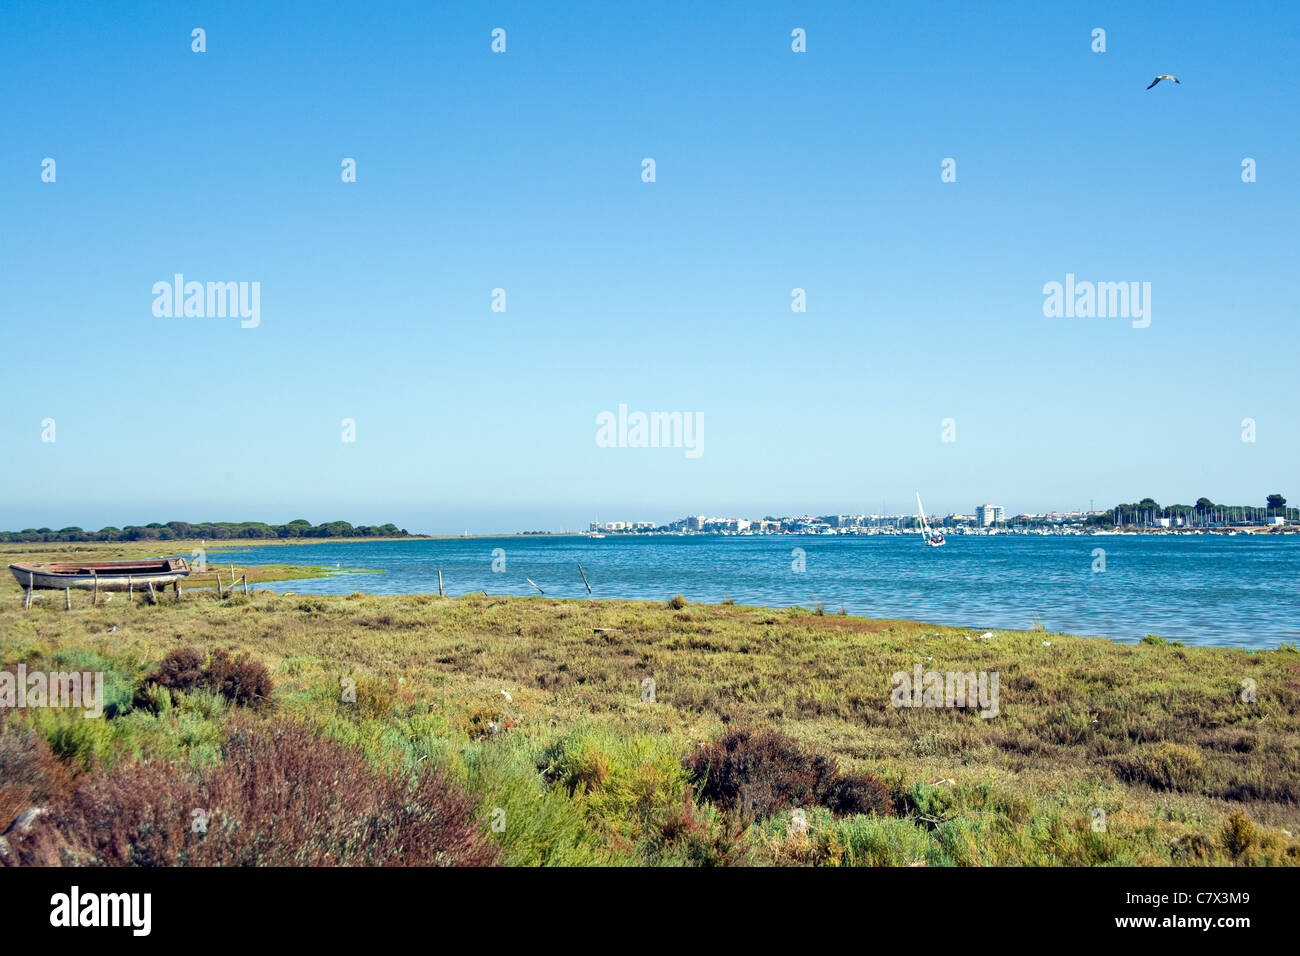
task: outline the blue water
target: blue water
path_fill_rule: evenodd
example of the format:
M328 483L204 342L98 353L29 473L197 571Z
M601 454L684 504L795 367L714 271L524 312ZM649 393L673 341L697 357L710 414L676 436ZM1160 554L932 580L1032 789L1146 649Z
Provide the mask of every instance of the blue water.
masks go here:
M227 554L213 550L210 559L248 565L286 563L383 570L383 574L342 573L325 579L294 581L268 587L300 593L437 593L439 568L448 594L535 595L527 576L556 598L586 598L576 565L581 562L597 598L664 600L678 592L692 601L715 603L729 597L739 604L779 607L822 603L828 612L905 619L978 628L1028 629L1040 622L1050 631L1136 640L1151 632L1190 643L1267 648L1300 637L1300 536L1104 537L1045 537L1002 535L954 537L941 549L927 549L914 537L817 536L537 538L523 537L312 544L300 546L235 546ZM805 572L792 571L794 548L805 551ZM1093 572L1095 548L1105 549L1105 572ZM504 550L505 570L492 571L495 548Z

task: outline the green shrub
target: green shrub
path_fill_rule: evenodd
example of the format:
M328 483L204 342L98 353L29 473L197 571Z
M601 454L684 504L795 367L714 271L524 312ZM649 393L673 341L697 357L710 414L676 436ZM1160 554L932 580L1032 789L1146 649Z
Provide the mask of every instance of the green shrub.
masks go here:
M583 808L588 822L615 854L653 865L726 865L738 862L744 854L739 840L743 829L733 820L726 820L712 808L698 806L673 742L667 738L636 735L629 737L606 731L581 730L564 737L542 753L542 773Z
M173 699L172 704L177 711L183 713L191 713L210 721L218 720L224 715L229 705L225 698L204 687L187 694L179 695Z
M143 684L136 692L137 707L154 714L165 715L173 711L174 701L171 692L166 686L159 684Z
M565 789L572 796L581 796L589 810L609 830L633 842L647 827L660 827L687 792L687 776L671 741L639 735L628 737L612 733L583 730L561 739L542 756L547 765L544 773Z
M940 865L951 862L926 830L906 819L857 816L836 822L836 830L843 847L843 863L852 866L887 866Z
M1148 634L1141 641L1142 644L1158 646L1184 647L1183 642L1177 641L1171 641L1163 637L1153 634Z
M107 720L86 718L81 712L43 708L34 711L31 718L32 726L42 734L55 755L75 767L88 769L111 755L112 749L113 730Z
M105 716L112 718L129 712L132 705L133 679L128 670L107 657L92 650L81 648L68 648L57 651L52 658L53 670L84 672L97 672L103 675L103 704Z
M939 787L917 781L902 796L902 811L908 814L925 817L935 820L941 820L951 813L956 803L956 792L951 786Z
M469 745L462 750L448 751L447 741L422 740L416 745L440 765L459 766L466 788L481 799L480 822L500 847L503 865L530 866L590 866L637 862L631 855L618 853L588 822L586 807L560 788L546 787L539 778L535 767L539 756L530 743L516 736L495 742Z
M999 862L994 854L988 854L991 849L989 836L984 825L980 821L967 818L958 817L945 820L934 827L933 838L942 852L957 866L978 866L986 863L995 864Z

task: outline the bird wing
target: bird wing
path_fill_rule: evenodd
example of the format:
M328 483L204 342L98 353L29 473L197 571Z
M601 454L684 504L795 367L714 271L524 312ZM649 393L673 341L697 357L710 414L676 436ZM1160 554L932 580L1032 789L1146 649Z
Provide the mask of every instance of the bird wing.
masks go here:
M1148 90L1152 88L1160 82L1161 77L1157 77L1157 78L1153 80L1151 84L1146 88Z

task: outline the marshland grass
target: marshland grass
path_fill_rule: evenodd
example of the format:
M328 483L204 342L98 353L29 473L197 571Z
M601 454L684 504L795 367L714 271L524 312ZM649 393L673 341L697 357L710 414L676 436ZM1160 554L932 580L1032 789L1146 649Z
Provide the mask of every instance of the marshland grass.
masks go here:
M105 670L110 717L95 722L59 710L23 711L11 725L30 723L78 770L128 761L166 761L194 769L218 763L234 708L210 693L179 694L155 712L130 706L135 689L166 653L180 647L246 652L268 665L276 685L269 707L239 720L304 722L322 736L358 749L373 766L397 773L432 761L476 799L485 838L499 843L506 864L683 864L702 863L896 865L1296 864L1300 859L1300 725L1300 654L1291 649L1260 651L1114 642L1049 633L968 629L739 606L430 595L217 595L197 590L176 603L62 607L61 595L24 613L12 579L0 591L0 667ZM893 815L833 817L824 809L808 808L808 832L792 830L788 812L748 821L696 800L681 758L736 727L779 730L850 771L877 774L889 789ZM956 708L894 708L891 676L920 662L924 670L999 673L999 716L990 719ZM644 679L654 681L654 701L642 700Z

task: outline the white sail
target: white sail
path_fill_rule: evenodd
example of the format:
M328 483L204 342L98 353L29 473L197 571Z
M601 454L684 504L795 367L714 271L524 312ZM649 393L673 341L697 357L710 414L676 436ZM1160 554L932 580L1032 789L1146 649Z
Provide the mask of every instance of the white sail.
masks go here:
M921 525L921 533L925 544L930 547L937 547L942 546L945 542L943 535L934 533L928 523L918 491L916 495L918 507L918 514Z

